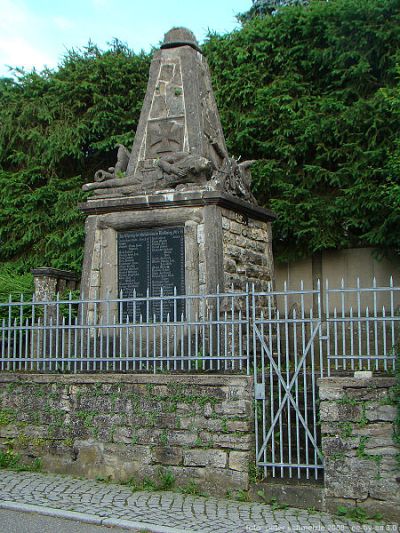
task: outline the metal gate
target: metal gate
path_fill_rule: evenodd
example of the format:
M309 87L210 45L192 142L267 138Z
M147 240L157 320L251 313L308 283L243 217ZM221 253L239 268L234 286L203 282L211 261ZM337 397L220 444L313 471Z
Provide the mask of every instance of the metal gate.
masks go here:
M375 279L370 288L361 288L358 281L355 288L345 288L343 282L340 288L331 289L327 282L322 289L318 281L316 289L305 290L302 283L299 290L291 291L285 285L282 291L252 292L252 317L255 399L256 465L263 470L264 476L288 478L321 478L323 469L319 417L318 378L346 371L365 370L393 370L395 363L395 354L399 336L399 287L394 287L391 279L388 287L377 287Z

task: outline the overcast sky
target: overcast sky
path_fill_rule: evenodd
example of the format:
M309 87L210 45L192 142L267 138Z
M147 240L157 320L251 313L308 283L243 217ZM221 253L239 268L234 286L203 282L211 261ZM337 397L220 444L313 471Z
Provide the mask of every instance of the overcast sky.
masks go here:
M45 65L53 69L60 61L67 49L82 47L87 44L90 39L102 49L115 37L127 43L129 47L138 52L142 49L148 51L152 46L157 46L165 33L173 26L186 26L194 32L201 43L209 29L221 33L229 32L237 26L236 14L246 11L252 4L251 0L74 0L0 0L0 76L9 74L7 66L43 69Z

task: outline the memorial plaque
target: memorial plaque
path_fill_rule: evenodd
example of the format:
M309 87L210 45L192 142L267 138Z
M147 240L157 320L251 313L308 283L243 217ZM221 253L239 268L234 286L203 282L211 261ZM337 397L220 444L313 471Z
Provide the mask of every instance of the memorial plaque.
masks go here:
M136 291L136 297L145 297L148 288L150 296L159 297L162 289L165 296L172 296L176 287L177 294L185 294L185 270L184 227L165 228L122 232L118 232L118 279L119 291L123 293L123 297L132 297ZM130 320L139 320L141 314L144 320L152 319L155 314L157 320L166 320L168 312L172 321L176 313L178 319L185 308L182 300L177 300L175 304L173 300L164 300L162 306L159 301L153 302L148 307L144 301L135 305L129 302L123 309L123 319L128 315Z

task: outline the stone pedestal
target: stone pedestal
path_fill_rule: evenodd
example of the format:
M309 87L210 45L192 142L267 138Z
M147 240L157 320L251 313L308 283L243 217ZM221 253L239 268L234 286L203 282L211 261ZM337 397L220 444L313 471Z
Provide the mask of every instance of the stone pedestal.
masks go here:
M80 208L87 214L85 255L82 279L82 290L85 296L102 298L118 296L118 232L162 228L183 228L185 256L185 294L193 294L222 292L232 289L243 290L247 283L253 283L259 288L265 287L267 282L272 279L273 268L270 221L274 218L271 212L226 194L212 191L196 192L143 195L134 197L90 200Z

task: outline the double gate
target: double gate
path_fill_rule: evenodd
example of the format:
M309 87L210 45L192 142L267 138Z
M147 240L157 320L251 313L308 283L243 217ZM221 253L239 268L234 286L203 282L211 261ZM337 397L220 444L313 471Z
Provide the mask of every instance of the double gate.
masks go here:
M302 479L321 478L323 469L319 417L318 378L335 374L352 373L357 370L392 371L394 367L399 338L399 288L394 287L391 279L389 287L377 287L375 280L369 288L361 288L358 281L355 288L345 288L343 282L340 288L331 289L327 283L323 287L318 284L315 290L306 290L302 287L296 291L290 291L285 285L282 291L270 291L252 294L252 319L255 397L256 461L265 476Z

